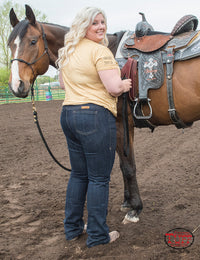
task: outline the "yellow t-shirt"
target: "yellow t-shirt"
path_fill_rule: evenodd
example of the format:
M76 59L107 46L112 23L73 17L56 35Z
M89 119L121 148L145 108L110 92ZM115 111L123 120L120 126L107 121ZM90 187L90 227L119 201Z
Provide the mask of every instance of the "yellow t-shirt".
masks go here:
M104 86L99 76L98 71L105 70L114 69L118 69L120 75L120 70L118 65L111 51L106 47L91 40L84 38L76 47L75 51L71 55L67 64L62 70L62 76L65 86L65 99L62 105L77 105L89 103L93 103L102 106L106 108L112 112L114 116L117 116L117 98L110 95Z

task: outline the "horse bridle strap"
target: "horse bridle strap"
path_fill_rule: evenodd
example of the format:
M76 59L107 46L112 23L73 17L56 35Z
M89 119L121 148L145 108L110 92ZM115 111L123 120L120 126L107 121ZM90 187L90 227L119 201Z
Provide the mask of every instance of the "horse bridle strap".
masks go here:
M34 71L32 67L32 65L39 61L45 54L47 54L49 58L48 47L46 36L44 32L44 30L42 24L40 24L42 32L42 36L44 44L44 51L42 55L32 62L28 62L22 59L16 58L11 60L11 64L14 61L18 61L24 63L29 66L30 66L31 69L33 73L33 74L35 78L35 74Z

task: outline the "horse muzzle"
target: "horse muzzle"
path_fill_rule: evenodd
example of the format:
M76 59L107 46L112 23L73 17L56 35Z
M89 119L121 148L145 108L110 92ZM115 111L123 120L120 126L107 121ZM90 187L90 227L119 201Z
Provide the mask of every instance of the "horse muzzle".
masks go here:
M22 81L20 79L19 82L18 86L12 86L12 83L9 82L9 87L13 94L17 97L22 98L26 98L28 95L30 89L30 82L29 84L26 84ZM28 87L27 85L28 85L29 85Z

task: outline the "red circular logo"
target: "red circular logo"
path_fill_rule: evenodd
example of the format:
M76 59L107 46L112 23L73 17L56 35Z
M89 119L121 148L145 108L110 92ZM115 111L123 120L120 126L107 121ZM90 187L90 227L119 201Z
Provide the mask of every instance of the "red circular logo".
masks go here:
M192 245L194 241L194 235L189 231L183 228L176 228L169 231L165 234L165 241L168 246L175 249L181 249L186 248Z

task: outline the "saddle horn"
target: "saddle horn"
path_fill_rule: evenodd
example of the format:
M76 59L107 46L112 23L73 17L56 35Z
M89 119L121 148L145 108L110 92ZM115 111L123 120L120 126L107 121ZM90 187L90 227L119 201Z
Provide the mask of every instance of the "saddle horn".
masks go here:
M147 22L145 17L144 13L139 12L140 15L142 15L142 20L143 22Z
M145 13L139 12L140 15L142 15L142 21L137 24L136 27L135 31L136 37L141 37L148 34L148 32L153 31L154 31L153 27L147 22L144 14Z
M26 11L26 18L29 20L32 25L34 25L36 23L36 19L32 9L29 5L25 5Z
M11 8L9 15L10 20L10 24L11 24L13 28L19 23L19 21L15 13L13 8Z

